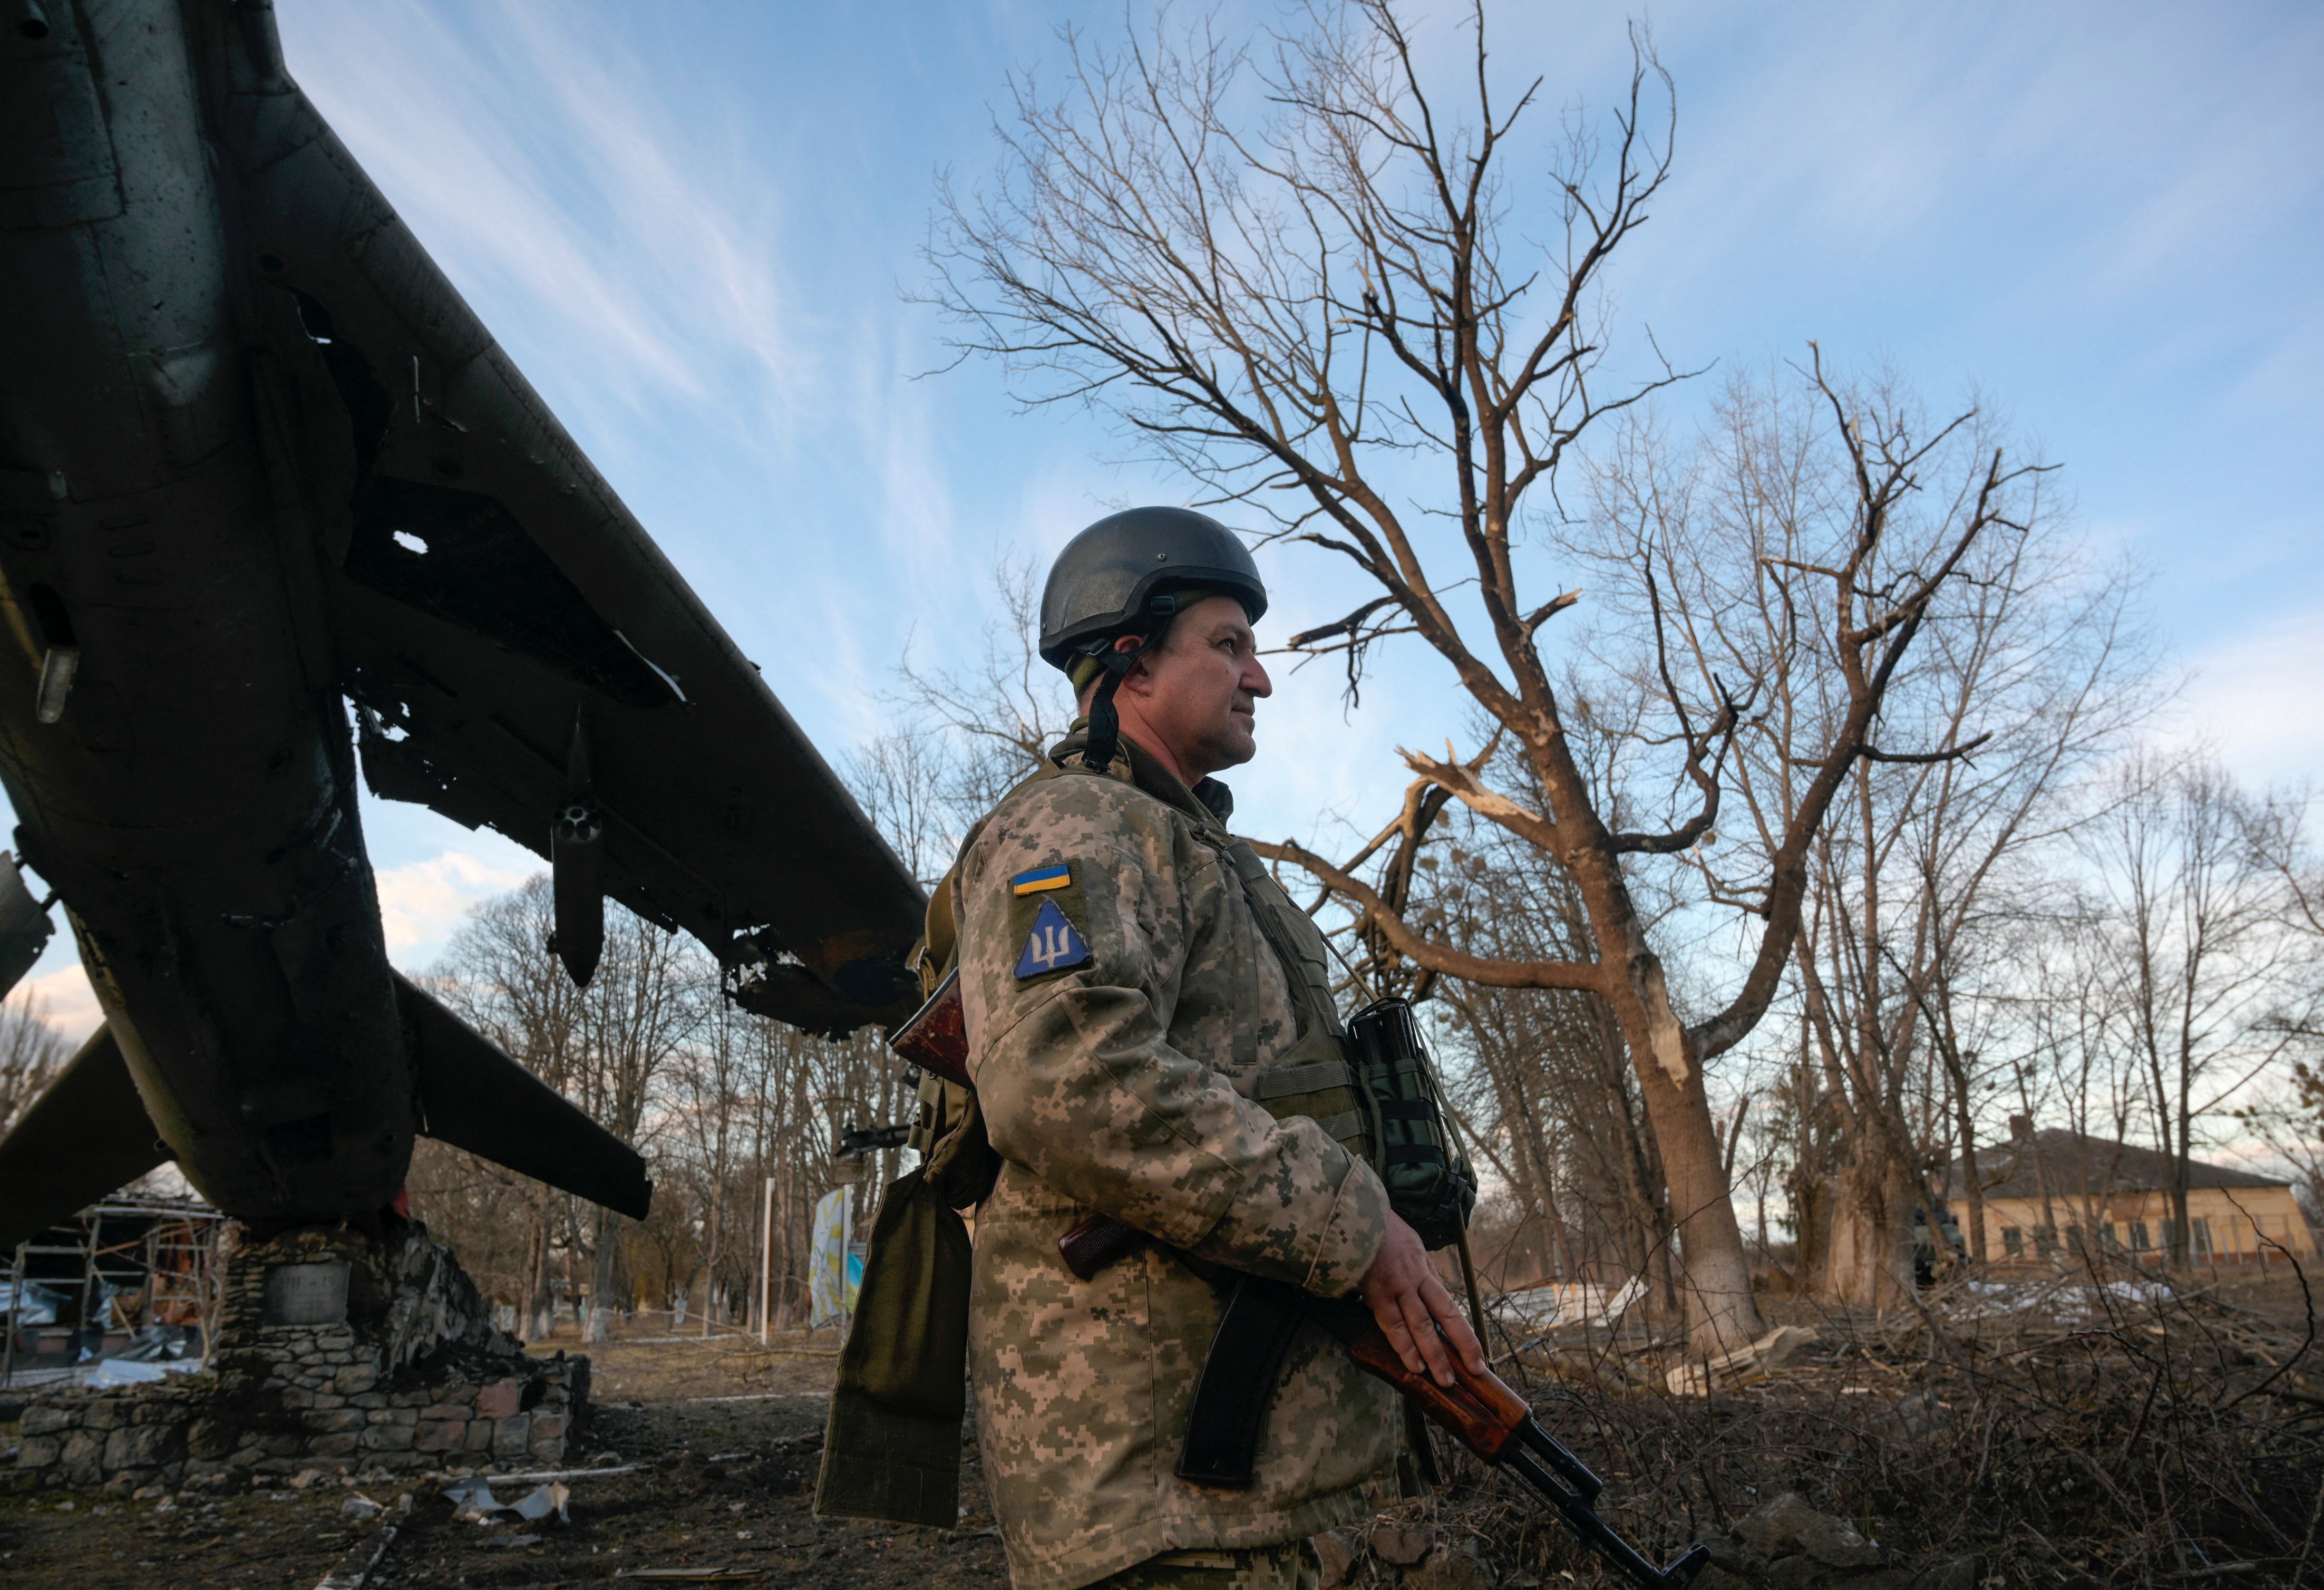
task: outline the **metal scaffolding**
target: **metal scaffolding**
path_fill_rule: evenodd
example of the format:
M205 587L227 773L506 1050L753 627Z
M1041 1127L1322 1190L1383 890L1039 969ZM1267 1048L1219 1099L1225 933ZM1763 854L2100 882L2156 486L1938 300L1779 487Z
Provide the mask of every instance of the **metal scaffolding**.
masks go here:
M99 1203L16 1247L9 1268L10 1300L4 1345L0 1345L0 1387L14 1383L18 1371L29 1286L69 1296L74 1324L68 1366L77 1369L103 1359L106 1327L116 1316L134 1337L153 1327L193 1328L198 1334L200 1366L206 1367L215 1333L219 1297L218 1239L226 1216L199 1200L161 1197L124 1197Z

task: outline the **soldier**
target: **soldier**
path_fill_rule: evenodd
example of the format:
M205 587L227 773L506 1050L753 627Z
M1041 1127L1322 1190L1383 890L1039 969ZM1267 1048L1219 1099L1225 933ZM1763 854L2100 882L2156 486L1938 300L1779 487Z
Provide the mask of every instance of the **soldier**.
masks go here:
M969 1351L984 1467L1018 1590L1313 1585L1317 1569L1307 1539L1395 1497L1404 1431L1396 1398L1311 1325L1295 1344L1272 1402L1250 1489L1199 1487L1173 1473L1194 1387L1221 1312L1213 1292L1169 1251L1336 1297L1358 1290L1409 1366L1451 1384L1450 1353L1481 1369L1479 1345L1373 1169L1348 1148L1358 1113L1339 1062L1322 936L1225 828L1231 796L1211 774L1254 756L1254 704L1272 692L1251 633L1268 601L1254 562L1233 532L1199 513L1148 507L1102 519L1071 541L1051 570L1043 598L1041 654L1073 678L1084 717L1040 773L1009 794L973 833L953 875L970 1067L1001 1172L976 1222ZM1117 1217L1159 1240L1083 1281L1060 1260L1058 1235L1093 1211Z

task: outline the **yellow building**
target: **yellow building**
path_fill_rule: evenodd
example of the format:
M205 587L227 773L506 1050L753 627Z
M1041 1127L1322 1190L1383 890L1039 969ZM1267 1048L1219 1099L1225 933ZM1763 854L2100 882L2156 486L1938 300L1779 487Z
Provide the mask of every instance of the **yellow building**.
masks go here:
M2056 1129L2026 1133L2020 1117L2016 1139L1980 1152L1978 1179L1983 1187L1987 1261L1995 1265L2045 1263L2089 1251L2156 1264L2163 1262L2169 1244L2171 1159L2156 1151ZM2188 1207L2190 1255L2197 1264L2269 1268L2281 1263L2287 1251L2306 1265L2315 1261L2319 1244L2286 1180L2198 1161L2190 1164ZM1954 1164L1947 1190L1950 1215L1966 1225L1969 1212L1961 1166Z

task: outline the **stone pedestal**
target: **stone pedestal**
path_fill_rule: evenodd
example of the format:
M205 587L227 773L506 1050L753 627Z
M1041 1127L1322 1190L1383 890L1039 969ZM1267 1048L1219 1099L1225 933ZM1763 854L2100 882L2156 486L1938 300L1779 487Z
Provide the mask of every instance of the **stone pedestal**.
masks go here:
M256 1242L237 1227L228 1232L219 1319L209 1372L135 1387L48 1392L31 1397L23 1419L15 1473L18 1486L217 1487L280 1482L308 1471L355 1474L502 1465L543 1467L559 1463L587 1412L588 1360L532 1357L492 1322L491 1310L447 1249L430 1239L420 1223L391 1220L378 1240L344 1227L299 1228Z

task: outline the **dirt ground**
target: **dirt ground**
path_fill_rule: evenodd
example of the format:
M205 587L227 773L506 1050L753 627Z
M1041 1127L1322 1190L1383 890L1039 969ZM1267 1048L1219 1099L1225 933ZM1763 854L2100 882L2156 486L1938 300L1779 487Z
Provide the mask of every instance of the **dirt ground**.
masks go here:
M479 1525L457 1521L439 1479L359 1487L326 1475L303 1489L137 1502L99 1494L0 1493L0 1584L17 1590L86 1590L166 1585L171 1590L312 1590L328 1575L361 1567L390 1522L397 1531L365 1589L678 1582L761 1583L819 1589L999 1590L1008 1580L972 1443L966 1456L962 1523L945 1531L816 1521L810 1506L837 1343L829 1336L788 1337L771 1353L741 1338L674 1337L663 1333L590 1345L595 1394L593 1422L567 1462L572 1468L628 1468L569 1480L568 1522ZM1590 1345L1531 1345L1505 1373L1528 1384L1545 1420L1609 1477L1610 1512L1663 1546L1721 1529L1775 1488L1797 1488L1850 1515L1886 1494L1878 1474L1920 1450L1902 1433L1880 1433L1919 1400L1945 1410L1963 1382L1901 1337L1884 1347L1867 1328L1803 1300L1767 1299L1769 1318L1814 1327L1821 1345L1792 1367L1707 1402L1660 1395L1661 1357L1628 1327ZM1410 1504L1411 1523L1476 1542L1484 1582L1508 1586L1605 1584L1536 1505L1498 1490L1480 1474L1435 1502ZM2103 1340L2179 1341L2198 1318L2184 1311L2125 1322L2002 1316L1960 1329L1991 1338L1978 1351L2003 1364L2026 1359L2036 1382L2054 1373L2043 1356ZM2310 1340L2308 1293L2282 1277L2206 1288L2212 1334L2236 1321L2279 1344ZM1894 1512L1883 1532L1953 1551L2001 1548L2002 1520L1963 1528L1962 1509L1943 1507L1944 1521ZM1987 1585L2138 1583L2141 1571L2100 1572L2097 1550L2036 1571L1998 1570ZM2284 1419L2306 1419L2324 1404L2324 1383L2297 1372L2274 1387ZM345 1515L357 1494L389 1510L372 1521ZM2240 1372L2255 1381L2283 1354L2262 1341L2257 1367ZM530 1482L496 1484L497 1499L514 1502L533 1488ZM1366 1554L1355 1581L1393 1579ZM14 1444L14 1428L0 1424L0 1451ZM538 1350L580 1350L569 1336Z
M961 1590L1008 1583L972 1445L963 1490L968 1511L956 1530L942 1531L816 1521L810 1510L836 1344L825 1334L769 1354L741 1341L645 1339L590 1345L596 1394L591 1426L567 1461L570 1467L637 1467L569 1480L568 1522L476 1524L456 1521L438 1481L352 1487L334 1475L296 1489L213 1500L134 1502L98 1494L0 1496L0 1582L15 1590L95 1590L164 1585L174 1590L311 1590L328 1575L362 1565L387 1523L397 1531L365 1590L437 1590L440 1587L668 1582L640 1570L724 1570L724 1579L834 1590L853 1586ZM355 1521L341 1512L357 1494L387 1509L376 1520ZM520 1501L533 1485L497 1484L496 1500ZM0 1450L13 1444L13 1428L0 1425ZM408 1493L410 1508L397 1522L396 1505Z

